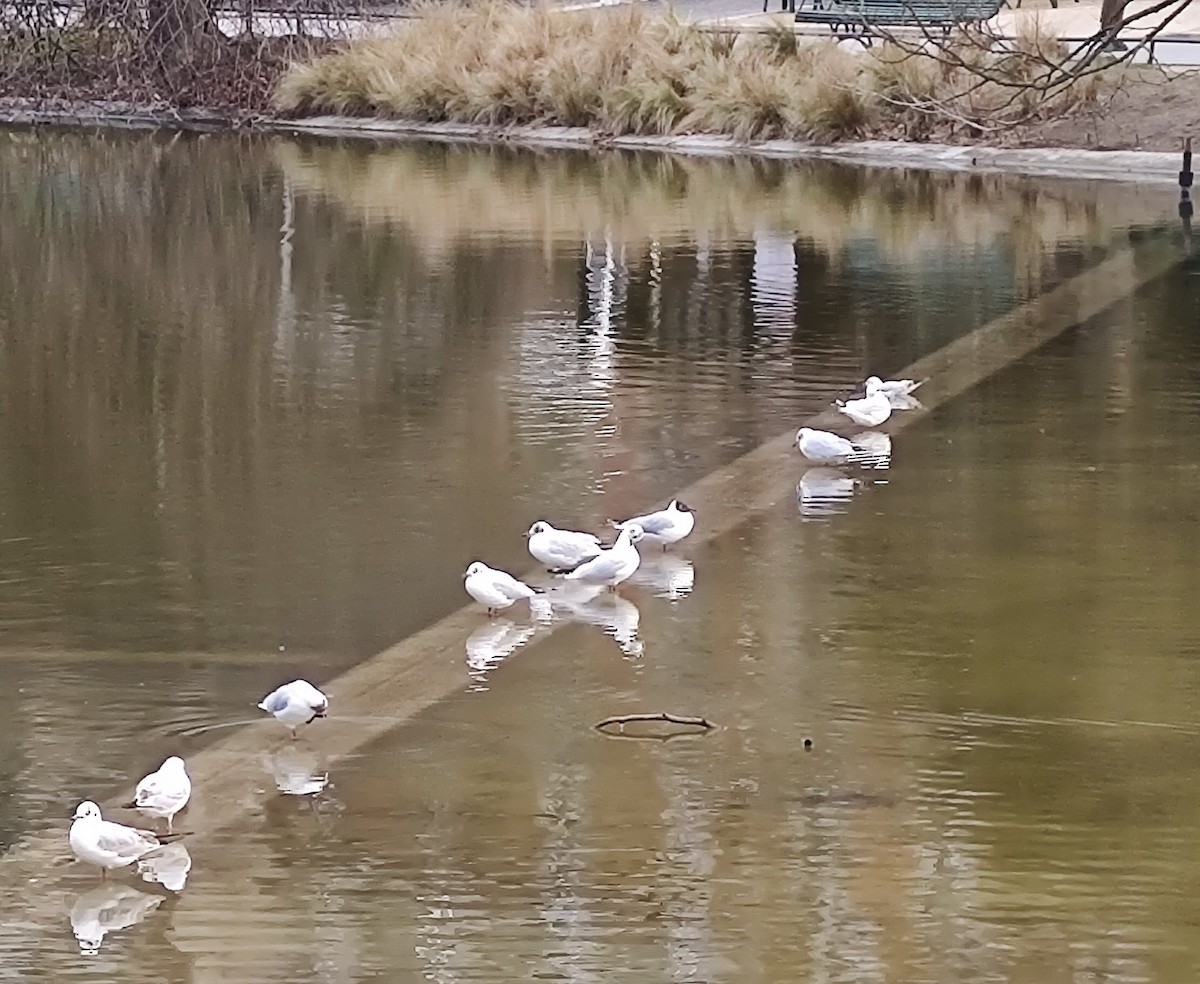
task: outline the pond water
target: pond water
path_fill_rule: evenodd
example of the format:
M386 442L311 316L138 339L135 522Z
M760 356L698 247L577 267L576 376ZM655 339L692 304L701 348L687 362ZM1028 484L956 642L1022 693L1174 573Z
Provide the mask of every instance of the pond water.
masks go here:
M579 604L569 625L537 642L523 605L455 640L456 688L351 756L325 761L320 722L294 744L273 732L251 766L279 794L248 802L238 822L206 829L202 804L155 878L67 865L66 822L81 798L109 799L170 754L196 755L253 718L262 693L296 674L323 683L463 605L461 572L472 559L526 572L523 531L537 518L590 528L651 505L826 407L872 371L893 372L1089 267L1131 234L1174 221L1172 194L1124 187L774 164L212 137L0 132L0 671L8 713L0 737L0 843L13 858L48 830L63 846L42 877L2 889L0 980L348 982L352 981L1003 982L1184 981L1199 974L1200 621L1194 578L1200 547L1200 282L1183 266L897 434L893 466L857 487L794 462L797 496L712 540L655 556L617 598ZM716 731L662 742L600 736L593 723L631 708L707 715Z

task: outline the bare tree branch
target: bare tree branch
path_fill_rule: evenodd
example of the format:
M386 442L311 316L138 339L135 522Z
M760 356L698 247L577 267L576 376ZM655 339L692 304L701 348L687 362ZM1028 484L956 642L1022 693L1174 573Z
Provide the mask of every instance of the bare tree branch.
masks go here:
M665 722L679 725L699 728L706 731L717 727L713 723L702 717L676 715L668 712L638 713L612 716L597 723L594 728L602 731L613 725L619 725L623 732L625 724L635 722Z
M381 0L74 0L3 0L0 4L0 96L14 96L44 104L94 101L114 107L125 104L181 110L204 106L236 118L267 108L274 84L290 63L328 49L331 41L348 36L350 23L361 23Z
M1062 118L1076 110L1080 102L1102 98L1101 82L1115 95L1124 80L1115 69L1133 64L1141 52L1147 52L1190 2L1186 0L1158 0L1144 9L1127 14L1127 0L1107 0L1103 18L1095 34L1083 39L1057 39L1034 31L1014 37L1000 33L990 21L965 24L949 37L943 29L914 17L911 31L892 30L882 25L863 24L864 36L883 40L884 47L876 56L877 70L893 75L893 85L881 87L879 98L888 105L933 120L938 119L983 133L996 133L1031 121ZM1139 30L1135 37L1126 36L1131 29ZM1166 82L1166 73L1159 67L1157 71Z

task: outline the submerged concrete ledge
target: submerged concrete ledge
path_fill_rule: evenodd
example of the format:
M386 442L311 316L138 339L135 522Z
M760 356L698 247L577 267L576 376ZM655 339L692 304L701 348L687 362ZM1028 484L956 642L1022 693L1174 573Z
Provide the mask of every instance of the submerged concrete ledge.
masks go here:
M400 140L424 139L445 142L499 143L529 147L645 150L699 156L754 156L775 159L816 159L878 167L990 172L1156 183L1177 183L1181 155L1160 152L1030 148L1026 149L875 140L822 144L785 140L742 142L720 135L641 136L604 136L582 127L531 126L503 127L351 117L323 116L295 120L267 119L255 124L262 128L294 134Z
M932 377L920 395L927 409L893 416L884 428L893 434L1074 326L1093 318L1181 264L1188 255L1166 235L1119 247L1097 265L895 373L902 376ZM332 767L431 705L463 689L469 681L464 658L464 640L485 619L478 607L465 606L331 681L314 680L332 696L332 716L313 730L308 739ZM704 517L685 547L691 553L767 510L791 501L803 463L792 446L795 429L803 424L828 427L837 415L831 410L806 420L792 421L784 433L677 492ZM195 792L187 812L177 825L193 844L233 824L253 822L279 794L261 763L262 753L282 742L281 729L274 721L251 724L187 758ZM45 927L62 923L76 885L90 884L93 874L68 867L67 819L77 802L91 790L62 790L62 823L30 834L0 857L0 914L32 938ZM568 621L542 625L523 649L534 648ZM107 811L130 799L129 790L108 800ZM116 811L113 818L131 820L130 812Z
M267 117L239 120L210 111L178 111L120 103L47 103L19 100L0 100L0 125L56 125L142 129L167 128L206 131L251 130L311 136L399 141L426 141L508 145L539 148L639 150L695 156L756 157L783 160L823 160L877 167L1013 174L1175 185L1180 169L1180 154L1162 152L1037 148L1014 148L875 140L822 144L783 140L744 142L718 135L642 136L606 136L582 127L536 126L506 127L359 117L323 116L298 119Z

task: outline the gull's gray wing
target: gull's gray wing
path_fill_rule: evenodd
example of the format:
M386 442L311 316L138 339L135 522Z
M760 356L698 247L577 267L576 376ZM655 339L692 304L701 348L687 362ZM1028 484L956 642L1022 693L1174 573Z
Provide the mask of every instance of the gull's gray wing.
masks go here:
M137 802L141 802L148 799L155 797L161 794L163 790L162 778L155 772L143 778L136 787L135 796Z
M643 528L644 533L655 534L662 532L671 527L674 523L673 516L664 512L660 512L641 517L631 522L635 522Z
M98 832L97 845L101 850L111 852L123 857L135 855L158 845L158 839L149 832L106 821Z
M286 692L281 688L275 691L266 698L260 705L266 711L273 714L278 713L288 706L289 702L289 698Z
M642 527L644 533L655 534L662 532L673 525L673 517L666 510L632 518L620 524L619 528L626 528L632 524L636 524Z
M575 566L598 555L601 549L599 539L593 535L571 531L565 534L556 535L553 540L551 548L558 564L565 566Z
M502 571L493 571L493 584L497 591L508 598L517 599L530 597L536 593L530 586Z
M855 450L855 446L848 440L838 435L823 431L819 431L809 435L810 447L819 455L831 457L849 455Z
M587 579L604 580L612 577L619 571L622 565L621 558L613 556L613 551L609 550L578 567L571 573L581 579Z

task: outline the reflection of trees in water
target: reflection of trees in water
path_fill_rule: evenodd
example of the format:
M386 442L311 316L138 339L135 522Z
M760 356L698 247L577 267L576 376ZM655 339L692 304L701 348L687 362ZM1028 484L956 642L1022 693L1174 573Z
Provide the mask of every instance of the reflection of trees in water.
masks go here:
M196 584L195 570L259 537L268 565L283 539L338 568L348 560L333 553L338 535L311 525L336 521L322 502L357 493L348 447L391 455L402 441L469 432L487 457L498 395L476 385L496 355L495 323L509 320L546 291L546 266L527 250L492 241L456 245L442 261L430 263L408 234L348 224L339 213L304 195L293 199L296 234L281 248L285 192L265 142L188 137L17 135L3 137L0 194L6 205L5 234L0 241L0 342L4 347L6 385L0 390L5 456L0 484L11 528L32 532L27 545L5 552L9 572L24 567L8 611L103 609L118 619L123 606L174 612L179 629L220 637L221 618L209 621L203 597L215 588L239 605L245 592L271 588L229 582L247 573L229 570L208 584ZM120 569L121 577L82 577L88 563ZM385 481L430 480L406 474L402 458ZM281 271L291 284L291 299L280 297ZM288 527L308 530L303 546Z
M1031 292L1069 272L1051 258L1061 245L1103 241L1111 229L1163 212L1163 194L1108 185L1101 196L1093 185L975 174L937 174L751 160L728 161L631 154L536 153L500 148L386 148L328 142L277 146L277 159L298 188L321 194L363 221L411 231L429 252L447 248L463 236L531 236L545 243L548 254L555 242L589 243L580 292L600 286L587 280L601 243L623 255L620 266L628 271L626 334L670 349L691 338L691 352L761 345L767 321L774 336L794 308L796 347L848 331L874 348L867 356L905 358L944 339L947 328L981 321L1010 305L1014 291ZM754 283L754 239L777 248L790 240L797 251L794 301ZM582 297L581 321L594 323L601 309ZM719 288L703 273L714 266L724 269Z

